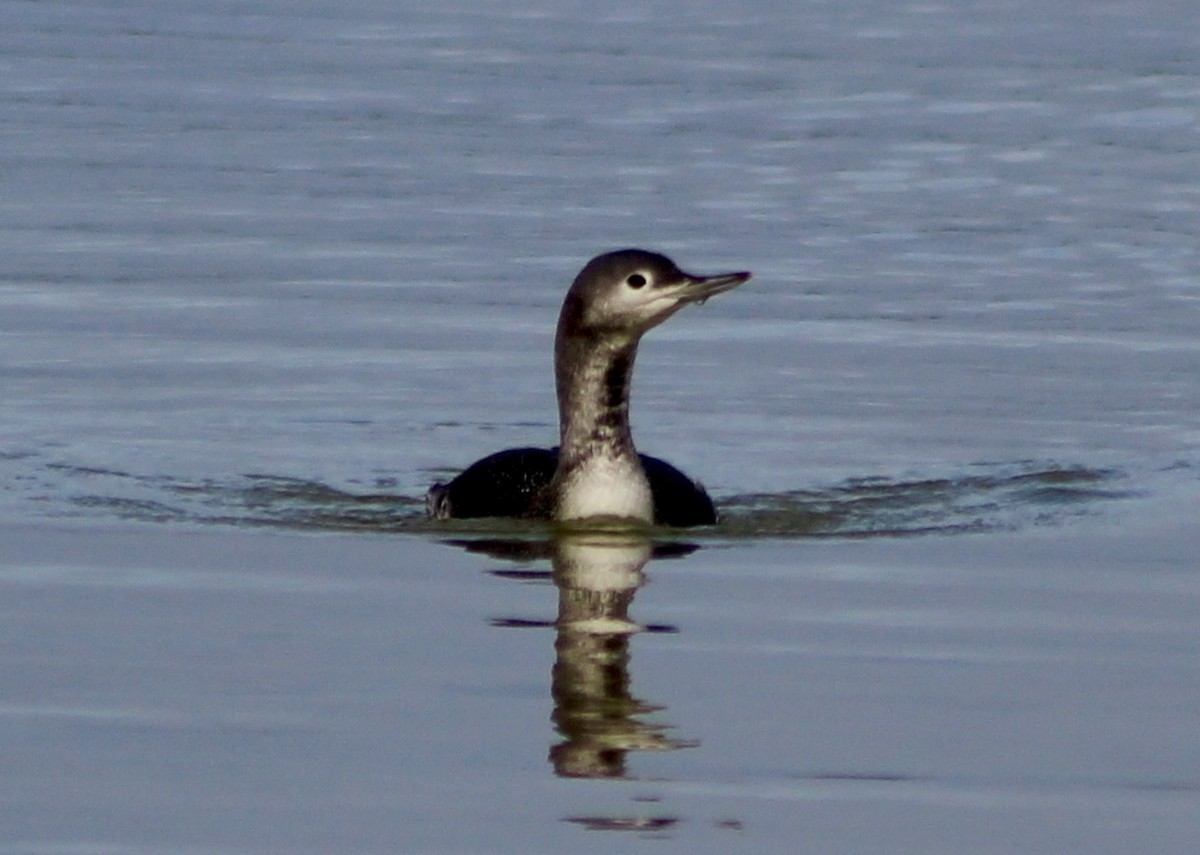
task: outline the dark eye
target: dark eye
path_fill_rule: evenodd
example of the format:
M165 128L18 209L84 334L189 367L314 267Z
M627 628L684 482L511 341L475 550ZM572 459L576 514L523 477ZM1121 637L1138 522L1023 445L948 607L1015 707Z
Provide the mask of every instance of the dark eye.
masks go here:
M647 284L647 280L645 276L639 273L636 273L631 275L627 278L626 283L630 288L639 289L643 287Z

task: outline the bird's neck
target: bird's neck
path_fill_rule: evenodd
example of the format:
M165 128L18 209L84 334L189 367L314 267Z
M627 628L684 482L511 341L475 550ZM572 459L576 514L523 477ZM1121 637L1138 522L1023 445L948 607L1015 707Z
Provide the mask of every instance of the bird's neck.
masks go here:
M559 408L561 456L566 461L602 454L606 456L628 455L636 458L629 422L629 394L637 346L637 339L611 336L590 338L579 336L564 337L557 342L555 366L557 399Z
M560 454L553 483L554 515L558 520L605 516L638 519L648 522L653 520L653 502L649 483L631 438L628 413L630 384L637 346L636 337L611 337L597 338L561 337L556 347L556 383L560 417Z

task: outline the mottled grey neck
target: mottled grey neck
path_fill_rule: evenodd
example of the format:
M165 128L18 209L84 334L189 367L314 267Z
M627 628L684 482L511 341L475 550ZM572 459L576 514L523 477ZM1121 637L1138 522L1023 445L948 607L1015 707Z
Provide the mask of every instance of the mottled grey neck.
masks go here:
M640 332L637 328L588 323L588 300L596 298L586 287L595 283L577 280L565 299L558 327L555 350L556 387L560 414L560 453L555 474L543 496L552 517L561 521L602 517L631 518L652 523L654 516L652 490L631 438L628 413L630 383Z
M629 426L629 391L638 342L635 336L610 332L599 334L570 333L560 328L555 355L556 387L560 420L560 470L570 468L580 461L596 456L637 458Z

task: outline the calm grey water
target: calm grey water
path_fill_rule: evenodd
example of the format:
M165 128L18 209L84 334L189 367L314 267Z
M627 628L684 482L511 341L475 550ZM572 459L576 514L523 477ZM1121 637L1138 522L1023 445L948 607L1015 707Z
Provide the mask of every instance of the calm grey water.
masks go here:
M477 457L507 445L551 444L556 433L549 348L565 285L591 255L623 245L669 252L687 270L753 269L739 290L681 314L643 342L634 391L634 426L640 449L667 457L708 484L727 521L692 540L703 548L675 561L651 561L645 576L675 593L640 621L688 631L641 634L633 645L658 646L651 707L675 691L709 735L682 727L634 780L673 780L673 763L699 764L673 794L684 803L673 823L602 789L551 819L526 817L525 838L550 850L651 836L725 852L731 840L795 852L795 840L820 825L820 851L1193 851L1200 782L1194 764L1070 763L1089 740L1138 744L1136 720L1158 729L1161 755L1195 759L1195 673L1159 671L1200 651L1194 510L1200 497L1200 32L1190 3L386 3L11 2L0 5L0 503L6 562L5 637L26 639L3 663L8 717L31 729L4 753L24 758L16 782L68 760L81 738L82 781L130 783L128 804L189 779L210 734L245 714L273 740L334 751L327 725L345 713L375 721L353 685L292 685L305 662L337 668L325 655L273 672L251 629L247 672L182 703L217 711L194 728L162 712L170 658L107 639L107 621L146 630L145 639L194 608L219 627L254 623L187 591L225 590L226 581L191 583L213 563L250 578L311 548L325 558L290 582L285 566L261 581L279 606L316 574L307 601L314 610L338 587L338 566L386 567L385 551L422 573L406 644L437 637L436 651L421 650L424 704L545 703L545 668L493 682L472 655L529 622L537 651L550 650L535 626L555 621L547 551L514 564L432 545L447 531L423 520L426 487ZM327 793L313 804L312 824L275 841L250 819L217 832L181 807L145 833L137 809L107 823L87 788L7 798L5 816L46 816L0 851L516 851L499 828L514 806L481 782L514 778L508 798L558 798L549 714L519 719L532 753L437 754L357 765L339 756L339 775L380 777L406 769L435 790L480 800L459 826L373 813L361 841L338 824L355 813ZM831 716L856 720L889 677L837 667L902 651L914 625L967 635L914 656L972 670L968 707L1005 715L1029 680L1046 691L1075 666L1022 672L1021 664L1056 659L1059 644L1096 671L1066 706L1044 701L1041 714L1004 732L1044 751L976 759L968 771L949 760L957 749L851 761L834 750L860 744L848 728L826 731L822 761L772 768L771 728L793 715L798 700L761 682L752 734L727 732L721 706L755 692L750 675L788 666L788 650ZM967 576L935 610L885 605L900 568L941 579L958 566ZM1097 727L1061 725L1134 672L1164 674L1151 715L1120 693ZM89 721L179 728L185 740L137 746L138 769L105 739L87 743ZM287 765L265 764L261 778L212 773L247 810L278 803ZM809 797L854 805L856 833L829 822L782 824L798 780ZM1032 780L1018 800L936 839L936 816ZM104 650L112 696L71 693L79 650ZM115 589L132 595L92 614L87 591L128 564L140 569ZM1128 836L1073 834L1051 818L1056 810L1078 819L1076 830L1116 816ZM351 608L333 630L338 639L386 630ZM979 672L999 629L1018 650L999 671ZM274 679L290 687L285 712L256 710ZM774 613L783 591L831 606ZM190 543L202 565L178 564L163 539ZM986 741L986 719L969 716L954 732ZM871 642L829 638L822 627L859 628ZM179 631L212 656L202 620ZM537 595L507 616L480 604ZM358 698L348 709L311 713L327 696ZM688 827L680 818L712 800L711 821ZM1015 817L1034 830L1025 839L997 836ZM922 686L959 711L937 674ZM1098 575L1074 576L1073 556L1087 554ZM1007 588L996 568L1012 553L1017 579ZM1060 621L1080 631L1049 641L1040 633ZM979 603L1016 598L1022 618ZM160 680L122 683L126 665ZM365 608L382 589L353 582ZM367 780L347 799L375 805ZM737 674L737 681L706 687L705 674ZM1057 595L1035 607L1039 577ZM80 818L59 826L47 818L63 809Z

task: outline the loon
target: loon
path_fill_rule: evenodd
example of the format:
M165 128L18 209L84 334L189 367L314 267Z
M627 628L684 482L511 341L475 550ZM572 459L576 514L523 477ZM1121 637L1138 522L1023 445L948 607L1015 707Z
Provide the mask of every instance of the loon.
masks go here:
M518 448L503 450L477 461L448 483L434 483L427 496L427 511L432 518L522 517L567 521L609 516L677 527L714 524L717 512L704 487L667 462L635 451L629 424L629 389L638 345L642 335L690 303L699 303L748 281L752 273L746 271L700 276L683 272L666 256L641 249L626 249L599 255L588 262L573 282L562 305L555 340L555 372L561 444L554 448Z

